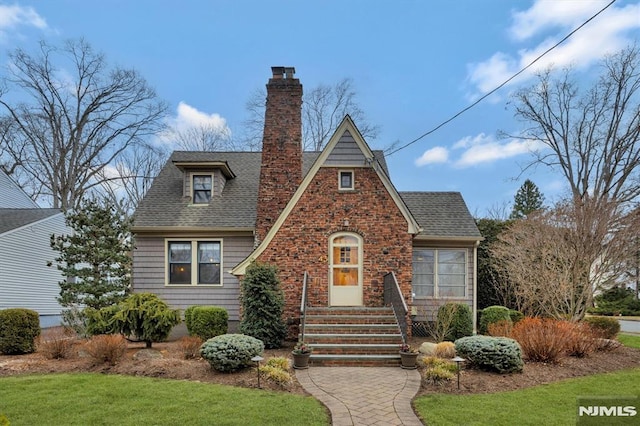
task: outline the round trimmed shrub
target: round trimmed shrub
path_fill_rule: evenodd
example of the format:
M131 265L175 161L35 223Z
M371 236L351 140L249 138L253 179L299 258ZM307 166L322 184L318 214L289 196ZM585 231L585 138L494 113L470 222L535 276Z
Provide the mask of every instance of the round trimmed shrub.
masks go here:
M495 371L502 373L518 372L522 371L524 365L521 348L515 340L504 337L494 337L477 335L466 337L456 340L455 344L455 348L458 355L468 360L479 368L484 370Z
M437 320L439 324L450 323L444 339L445 340L453 341L459 338L473 335L473 319L471 310L468 305L459 303L452 303L450 302L443 305L438 309Z
M210 306L195 306L190 308L189 316L185 313L185 322L188 316L187 329L190 335L199 337L203 340L207 340L213 337L226 334L228 330L228 313L226 309L220 307Z
M210 339L203 343L200 349L200 355L209 362L212 368L221 372L233 372L250 366L254 363L250 359L263 353L264 347L264 343L260 340L250 336L241 334L224 334Z
M512 322L510 314L510 310L506 307L502 306L491 306L486 308L481 311L479 332L483 334L487 334L488 330L488 325L494 323L501 321L505 321Z
M36 348L36 344L35 340L40 334L39 314L35 311L22 308L13 308L11 309L0 310L0 353L11 355L25 354L35 352Z
M586 317L582 320L589 325L594 332L597 337L605 339L611 339L615 338L620 331L620 323L616 319L608 317L595 316L593 317Z
M523 313L517 310L511 309L509 309L509 314L511 321L514 325L525 317Z

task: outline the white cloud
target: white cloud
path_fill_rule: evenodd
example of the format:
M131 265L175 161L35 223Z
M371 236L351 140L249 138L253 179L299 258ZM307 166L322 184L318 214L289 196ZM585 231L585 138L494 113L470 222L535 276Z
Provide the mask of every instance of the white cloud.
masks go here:
M24 26L29 26L41 29L47 29L47 22L31 7L23 7L16 5L9 6L7 5L0 5L0 42L4 42L7 38L6 34L8 30L14 30L19 27Z
M519 155L528 154L542 147L540 144L529 141L511 140L503 142L495 140L492 136L488 136L483 133L473 137L469 136L462 139L454 144L454 149L463 149L464 151L459 158L454 163L456 167L464 168L483 163L490 163L499 160L511 158Z
M443 147L435 147L423 152L422 156L415 160L415 164L418 166L423 166L429 164L442 163L446 163L448 159L448 150Z
M196 128L209 130L215 133L231 137L231 131L223 117L216 113L208 114L193 107L184 102L180 102L176 110L176 115L168 118L166 122L169 128L167 132L160 136L160 141L164 143L170 143L174 142L174 137L175 133L187 132L188 130Z
M522 48L514 54L496 52L488 60L468 65L468 78L477 93L471 97L486 93L526 66L565 36L584 22L607 4L609 0L569 1L558 1L536 0L532 7L524 11L514 12L511 26L508 31L516 42L536 44ZM619 7L614 4L541 59L530 69L518 79L519 81L532 76L535 71L546 68L552 65L557 67L572 66L584 68L592 65L606 55L620 50L629 44L634 37L629 37L629 31L640 29L640 2Z

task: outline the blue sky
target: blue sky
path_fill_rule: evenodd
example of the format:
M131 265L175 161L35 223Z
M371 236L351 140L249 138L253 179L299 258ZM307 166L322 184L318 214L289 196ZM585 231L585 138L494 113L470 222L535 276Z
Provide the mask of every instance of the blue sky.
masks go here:
M357 100L370 122L381 126L379 138L367 141L375 149L384 149L397 141L401 146L419 137L488 92L608 4L610 0L412 0L326 0L322 1L280 0L173 0L55 0L0 2L0 66L6 65L6 52L16 47L33 49L41 38L53 43L82 36L97 50L103 51L110 63L137 69L170 105L173 123L209 122L228 127L233 135L241 134L246 102L255 90L264 86L271 74L270 66L294 66L303 85L309 89L351 77L358 95ZM527 177L534 181L550 202L562 194L564 184L559 175L543 167L521 173L521 169L531 158L531 146L498 137L499 129L514 134L523 124L514 120L509 94L520 86L532 84L531 73L526 73L439 130L387 158L391 176L398 190L461 191L473 215L482 217L512 202L514 194ZM640 39L640 0L619 0L541 61L539 67L573 65L586 80L598 75L597 60Z

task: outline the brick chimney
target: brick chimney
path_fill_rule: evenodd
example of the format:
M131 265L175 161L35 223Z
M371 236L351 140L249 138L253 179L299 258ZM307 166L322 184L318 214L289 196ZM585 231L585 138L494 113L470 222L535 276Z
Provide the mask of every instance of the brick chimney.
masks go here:
M256 242L261 242L300 184L302 179L302 123L301 118L302 96L302 86L298 78L294 78L295 68L291 67L272 67L273 75L266 86L267 94L262 149L262 157L257 204L256 233Z

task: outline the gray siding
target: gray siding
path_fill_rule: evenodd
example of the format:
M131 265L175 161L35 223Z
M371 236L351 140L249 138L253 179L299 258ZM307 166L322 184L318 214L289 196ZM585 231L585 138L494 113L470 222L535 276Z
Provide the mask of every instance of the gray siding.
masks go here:
M71 232L65 225L64 217L61 213L7 233L0 235L0 252L2 256L2 261L0 269L0 309L13 308L26 308L34 310L43 315L58 315L62 309L56 300L60 290L59 283L63 278L55 266L54 258L56 254L50 247L50 235L54 233L59 235ZM47 262L54 262L52 267L47 266Z
M355 166L360 165L365 166L365 161L366 159L363 153L356 143L351 134L346 130L325 161L324 166L340 167L343 166Z
M192 305L211 305L225 308L229 312L229 321L239 321L239 280L228 272L235 266L243 260L252 252L254 241L253 236L235 236L201 235L184 237L187 239L222 239L222 256L223 286L165 286L165 255L165 237L155 237L137 236L135 242L136 247L133 257L133 286L134 292L150 292L156 294L172 307L183 310Z
M473 310L473 293L474 271L474 248L443 246L422 246L418 247L413 247L423 249L427 248L436 249L465 249L467 253L467 298L413 298L413 306L416 310L416 314L413 318L418 321L432 320L435 316L439 307L445 303L449 302L458 303L465 303Z
M0 208L38 208L38 206L12 179L7 176L4 172L0 171Z

